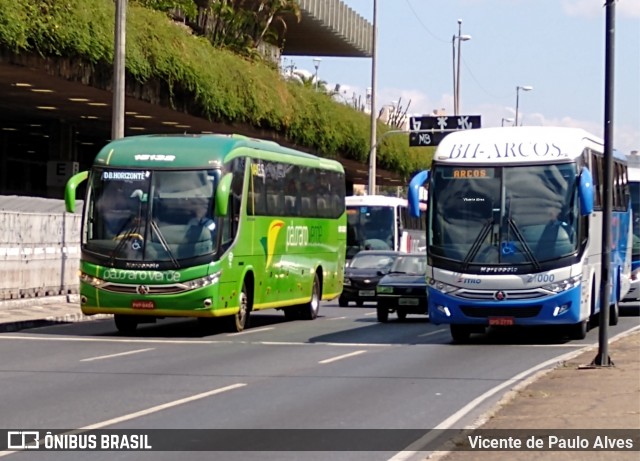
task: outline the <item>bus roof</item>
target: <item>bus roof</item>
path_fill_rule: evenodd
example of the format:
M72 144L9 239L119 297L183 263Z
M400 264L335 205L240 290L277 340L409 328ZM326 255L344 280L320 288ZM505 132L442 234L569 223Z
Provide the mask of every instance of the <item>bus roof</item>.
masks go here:
M94 166L107 166L141 168L197 168L218 166L236 155L229 155L241 151L250 151L260 157L273 160L281 158L285 161L325 168L337 171L345 171L339 162L281 146L275 142L238 135L210 134L155 134L152 135L131 136L112 141L101 149L94 161Z
M347 207L352 206L407 206L407 200L405 199L394 197L378 195L356 195L354 196L349 196L345 197L345 203Z
M526 127L506 127L471 129L453 132L449 134L441 141L434 155L434 161L440 163L490 163L501 164L506 162L511 163L531 163L565 161L579 158L585 148L591 148L598 152L603 152L603 140L580 128L558 127L528 126ZM624 159L620 152L614 151L614 157Z

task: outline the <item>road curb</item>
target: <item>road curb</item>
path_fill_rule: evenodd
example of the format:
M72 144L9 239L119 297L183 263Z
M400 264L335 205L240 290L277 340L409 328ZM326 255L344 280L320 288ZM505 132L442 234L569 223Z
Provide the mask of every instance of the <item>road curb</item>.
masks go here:
M113 316L109 314L98 314L90 316L87 316L81 313L77 313L73 314L66 314L59 316L49 316L44 318L2 322L0 320L0 333L15 332L23 330L55 325L77 323L101 319L107 319Z

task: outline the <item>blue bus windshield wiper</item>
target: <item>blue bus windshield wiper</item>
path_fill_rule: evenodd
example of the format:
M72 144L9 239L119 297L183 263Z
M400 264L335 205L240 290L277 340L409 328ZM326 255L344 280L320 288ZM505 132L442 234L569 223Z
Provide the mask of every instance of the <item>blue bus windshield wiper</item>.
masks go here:
M508 223L509 227L513 232L513 233L521 244L524 251L527 256L533 264L536 270L540 270L540 265L528 244L526 240L520 231L516 223L512 218L508 218Z
M477 236L463 262L463 270L466 270L468 267L470 262L474 259L487 236L491 230L494 223L493 219L489 219L484 225Z

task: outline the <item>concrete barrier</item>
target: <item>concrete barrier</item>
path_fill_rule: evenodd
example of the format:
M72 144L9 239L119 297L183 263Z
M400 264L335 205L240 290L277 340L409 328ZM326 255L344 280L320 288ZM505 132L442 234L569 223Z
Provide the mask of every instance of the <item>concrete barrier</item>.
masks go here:
M80 214L71 214L64 212L43 212L35 213L0 210L0 300L72 294L78 292L78 274L80 251L80 230L81 218Z

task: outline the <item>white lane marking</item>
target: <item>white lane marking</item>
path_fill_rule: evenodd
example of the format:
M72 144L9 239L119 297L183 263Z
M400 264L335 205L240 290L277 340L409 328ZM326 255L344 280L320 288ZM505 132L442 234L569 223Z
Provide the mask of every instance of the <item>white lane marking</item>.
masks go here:
M418 337L425 337L434 335L448 331L445 329L440 329L434 331L418 335Z
M266 331L272 330L275 328L273 327L263 327L265 328L251 329L239 332L233 333L228 334L227 336L231 337L236 336Z
M356 351L331 358L319 361L318 363L321 364L325 364L333 362L347 358L355 356L362 354L366 352L365 350L358 350L360 351Z
M151 414L180 405L205 398L228 391L247 386L247 383L238 383L215 389L191 396L169 402L128 414L82 427L67 433L79 433L102 428ZM13 451L4 451L0 452L0 458L19 451L15 450Z
M337 320L344 319L348 318L345 316L343 316L341 317L325 318L325 320Z
M335 346L342 347L400 347L404 346L419 347L435 347L446 346L446 344L403 344L381 343L361 343L307 342L247 341L215 340L181 340L159 339L135 339L97 338L59 337L41 337L31 336L9 335L0 334L0 339L13 339L39 341L59 341L82 342L96 342L156 344L189 344L200 345L223 344L239 344L273 345ZM514 344L513 347L566 348L582 348L585 344L570 344Z
M180 340L158 339L127 339L105 338L89 338L67 337L39 337L31 336L9 335L0 335L0 339L15 339L39 341L65 341L88 342L102 342L125 343L140 343L163 344L233 344L233 341L215 340Z
M406 450L399 452L387 461L405 461L413 458L419 455L420 459L424 459L424 453L419 451L419 448L424 447L440 434L438 430L449 429L457 422L486 400L498 392L513 384L523 383L525 378L532 376L534 373L560 363L571 359L598 346L598 343L584 345L579 349L565 353L525 370L502 383L487 391L470 402L458 411L447 418L418 440L410 445ZM640 324L609 339L610 343L630 334L640 328Z
M205 398L228 391L247 386L247 383L238 383L230 385L187 397L162 404L118 417L100 422L80 428L82 430L92 430L101 428L144 416L187 403Z
M135 354L152 350L155 350L155 348L147 348L143 349L135 350L130 351L112 354L109 355L97 356L83 359L79 360L82 362L86 362L105 359L110 358L124 356L128 355Z
M366 313L363 315L368 316L377 315L377 312L368 312L370 313Z

